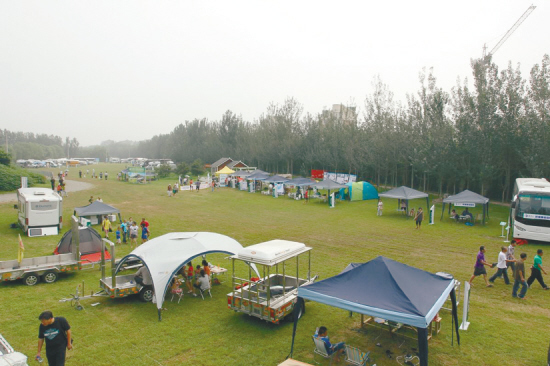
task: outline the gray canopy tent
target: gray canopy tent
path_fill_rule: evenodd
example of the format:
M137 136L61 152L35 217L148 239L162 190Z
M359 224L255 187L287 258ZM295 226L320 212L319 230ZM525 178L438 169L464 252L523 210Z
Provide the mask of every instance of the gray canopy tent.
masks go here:
M346 185L338 183L328 178L318 183L313 183L312 186L318 189L324 189L328 190L328 197L331 197L330 196L330 191L333 190L339 190L343 188L348 188ZM331 203L330 198L328 199L329 205L331 207Z
M86 206L78 207L74 208L74 214L80 217L97 217L97 223L101 223L100 218L105 215L114 214L118 214L119 221L122 222L121 216L120 215L120 211L116 208L107 204L97 201L95 201L90 204ZM93 224L96 222L92 222Z
M406 212L410 211L409 210L409 200L415 199L426 198L427 205L426 208L428 211L429 207L429 194L404 186L400 186L402 187L395 188L380 194L379 193L379 197L392 198L400 200L405 200L406 204ZM398 208L400 207L398 202Z
M482 205L483 217L482 223L485 224L485 218L489 216L489 199L477 193L473 192L469 190L465 190L457 194L448 197L443 200L443 204L441 218L442 220L445 209L445 205L449 204L448 210L448 214L450 214L452 204L459 207L475 207L476 203Z

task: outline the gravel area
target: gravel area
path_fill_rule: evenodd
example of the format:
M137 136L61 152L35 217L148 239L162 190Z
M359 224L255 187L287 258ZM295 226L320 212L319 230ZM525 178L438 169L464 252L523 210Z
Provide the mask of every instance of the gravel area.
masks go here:
M73 192L91 189L94 185L90 183L79 181L70 180L66 180L66 190L68 193ZM0 203L13 202L17 201L16 193L9 193L5 194L0 194Z

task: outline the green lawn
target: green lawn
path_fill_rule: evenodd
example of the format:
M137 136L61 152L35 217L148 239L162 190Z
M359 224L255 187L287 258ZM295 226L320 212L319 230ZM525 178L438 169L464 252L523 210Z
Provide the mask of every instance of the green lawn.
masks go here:
M396 200L385 200L384 216L376 217L376 201L337 202L335 209L317 202L304 203L283 197L277 199L227 188L180 193L175 197L166 197L166 185L176 181L176 177L145 185L117 182L115 173L123 166L118 164L99 164L93 168L109 171L109 181L86 178L96 186L91 190L72 193L64 201L64 222L68 223L74 207L86 205L90 195L102 197L104 202L118 207L124 218L148 218L153 237L176 231L213 231L233 237L244 246L276 238L300 241L312 247L312 273L323 279L338 273L350 262L367 261L380 255L432 272L447 271L463 282L469 280L479 245L486 245L488 261L495 262L502 243L499 222L506 219L507 207L491 205L491 217L487 225L470 227L438 218L432 227L425 221L421 230L415 230L414 222L398 214ZM33 358L36 352L39 313L47 309L67 318L73 329L75 348L69 352L68 365L276 365L284 360L290 350L292 323L274 325L228 310L226 296L230 289L230 280L212 289L213 298L204 300L185 296L181 303L166 301L162 322L158 322L156 307L132 297L121 299L97 298L83 301L84 310L78 311L59 301L74 292L76 286L84 281L87 292L98 290L99 270L90 270L62 277L57 283L28 287L18 282L0 284L1 309L0 332L15 349ZM471 295L470 329L461 333L461 346L451 346L451 318L449 312L442 310L442 332L429 342L430 365L540 365L545 363L550 329L549 292L543 291L536 282L527 294L528 299L522 302L511 297L511 287L498 280L493 288L485 288L482 279L476 279ZM359 332L359 316L317 303L307 302L306 312L298 327L294 358L314 364L311 335L317 326L326 325L333 341L343 340L362 349L371 351L379 365L395 365L395 360L386 358L385 351L390 349L396 356L416 346L416 342L400 335L390 338L387 331L371 328ZM0 205L0 260L16 259L18 230L8 228L16 219L16 212L10 203ZM59 237L24 238L26 258L51 254ZM539 245L516 248L516 253L526 252L530 264ZM227 267L231 265L222 255L213 255L208 260ZM117 248L117 258L131 252L127 245ZM70 179L77 179L78 168L71 168ZM425 205L425 201L419 199L414 206Z

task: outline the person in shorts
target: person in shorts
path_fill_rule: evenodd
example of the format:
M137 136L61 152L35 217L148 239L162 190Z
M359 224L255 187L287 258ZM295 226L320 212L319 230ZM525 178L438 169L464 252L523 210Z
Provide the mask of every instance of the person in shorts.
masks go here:
M137 247L137 243L138 231L139 229L135 221L134 221L130 227L129 229L130 235L130 240L132 245L136 245Z
M474 273L469 281L470 286L474 286L471 284L475 277L480 276L478 275L483 275L485 282L487 287L492 287L493 285L488 282L486 268L485 270L485 266L493 267L493 265L485 261L484 252L485 254L485 247L480 245L480 249L478 254L476 258L476 262L474 266Z
M421 207L419 207L415 217L416 226L416 230L417 229L421 228L421 224L423 220L423 211Z

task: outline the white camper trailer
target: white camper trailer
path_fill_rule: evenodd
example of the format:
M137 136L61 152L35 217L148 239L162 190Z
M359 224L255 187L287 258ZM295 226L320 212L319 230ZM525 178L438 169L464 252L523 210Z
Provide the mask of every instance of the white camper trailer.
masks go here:
M28 236L58 235L59 231L62 227L62 197L50 189L44 188L20 188L17 192L17 197L18 221L19 225Z

